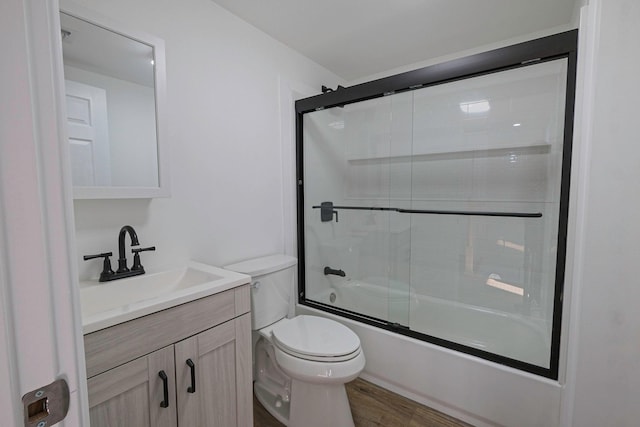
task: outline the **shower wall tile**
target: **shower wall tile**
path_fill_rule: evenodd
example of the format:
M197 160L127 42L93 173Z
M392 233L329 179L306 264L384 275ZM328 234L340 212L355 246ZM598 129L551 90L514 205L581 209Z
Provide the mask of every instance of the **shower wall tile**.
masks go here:
M414 161L412 165L411 182L411 191L413 200L467 200L472 197L473 181L473 159L463 158L461 159L455 159L435 161Z

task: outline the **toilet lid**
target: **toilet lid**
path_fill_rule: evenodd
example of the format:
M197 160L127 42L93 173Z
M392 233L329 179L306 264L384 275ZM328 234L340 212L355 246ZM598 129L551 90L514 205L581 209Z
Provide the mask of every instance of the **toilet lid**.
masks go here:
M276 345L284 351L305 358L307 357L311 359L338 358L349 355L359 350L360 346L360 340L354 332L345 326L332 320L315 316L301 315L280 324L272 330L273 339Z

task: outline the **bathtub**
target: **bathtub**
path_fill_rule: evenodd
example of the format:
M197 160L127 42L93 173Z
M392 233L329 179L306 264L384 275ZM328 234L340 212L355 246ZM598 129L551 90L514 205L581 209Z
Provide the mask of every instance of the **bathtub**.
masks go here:
M548 365L550 354L550 336L544 325L536 323L527 318L514 314L418 294L409 290L409 285L393 281L389 285L387 279L369 278L361 281L357 280L344 281L311 299L329 305L408 326L413 330L452 342L540 366Z
M559 382L511 368L482 359L299 304L296 309L298 314L312 314L331 318L352 328L360 337L367 361L362 377L385 388L477 426L538 426L551 427L557 425L562 387ZM549 358L546 345L549 341L545 328L517 315L407 292L409 286L397 283L383 287L375 277L362 281L347 281L337 284L310 299L329 305L403 324L428 335L542 366ZM505 336L512 337L507 340L497 338Z

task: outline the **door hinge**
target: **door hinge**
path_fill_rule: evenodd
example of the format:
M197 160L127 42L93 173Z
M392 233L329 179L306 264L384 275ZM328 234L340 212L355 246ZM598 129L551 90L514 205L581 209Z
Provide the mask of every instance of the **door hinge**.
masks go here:
M69 389L65 379L59 379L48 385L25 394L22 398L24 409L24 427L48 427L58 423L66 417L69 407Z

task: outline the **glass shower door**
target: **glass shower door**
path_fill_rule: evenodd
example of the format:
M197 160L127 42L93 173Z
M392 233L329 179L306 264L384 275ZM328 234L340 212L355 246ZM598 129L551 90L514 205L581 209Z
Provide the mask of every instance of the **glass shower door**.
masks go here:
M556 250L557 243L567 70L567 59L552 61L422 89L414 91L413 151L411 158L411 205L414 210L437 210L453 212L445 215L411 214L411 287L410 328L430 336L549 369L554 302ZM498 211L505 216L472 214ZM455 212L468 212L472 215L460 215Z
M304 116L305 210L305 253L306 297L311 300L387 322L408 325L409 259L410 248L409 217L399 216L388 209L393 205L410 206L410 170L403 164L389 160L399 156L409 157L411 149L412 94L406 93L314 112Z

